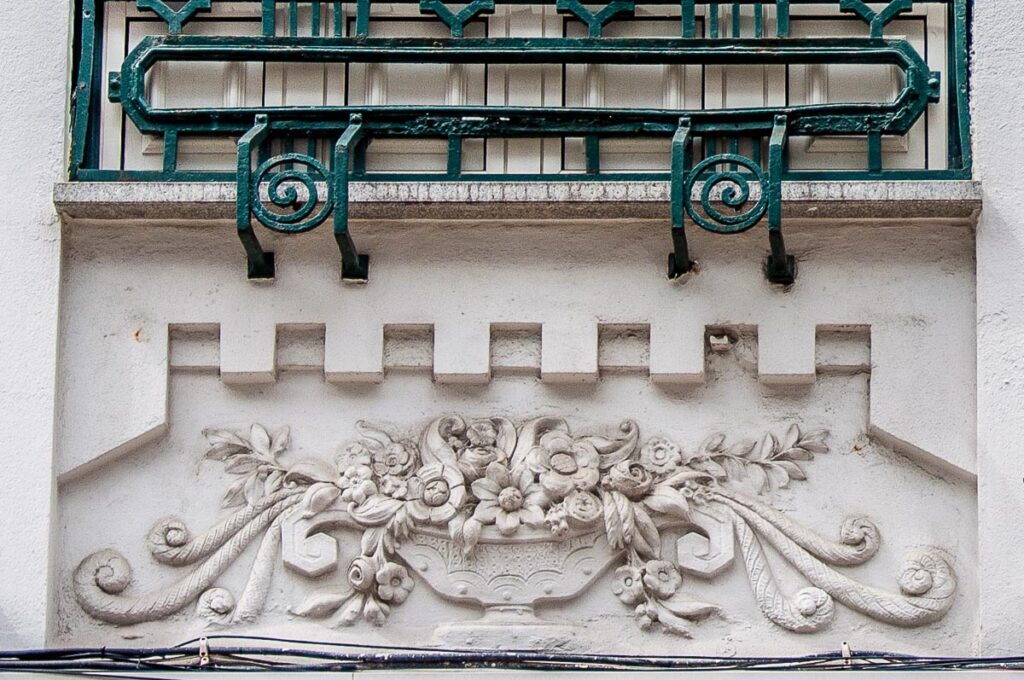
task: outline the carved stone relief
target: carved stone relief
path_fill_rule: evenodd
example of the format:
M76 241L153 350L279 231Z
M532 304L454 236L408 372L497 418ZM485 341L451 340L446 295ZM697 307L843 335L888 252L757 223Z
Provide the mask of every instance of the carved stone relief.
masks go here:
M685 590L688 578L712 580L737 560L746 571L758 607L769 620L788 631L811 634L829 626L837 602L883 623L914 628L941 619L951 607L957 586L952 568L936 549L923 549L908 556L897 575L898 593L866 585L844 574L842 568L867 563L880 549L880 532L868 517L851 517L842 524L838 542L821 537L760 500L757 495L807 479L804 464L827 452L826 431L803 432L794 423L779 436L768 432L758 441L728 442L723 434L711 434L696 450L687 450L660 436L641 443L637 424L626 420L614 436L573 434L564 418L542 417L517 426L503 416L472 420L450 415L437 418L416 441L402 440L362 422L356 427L360 434L331 464L319 458L282 463L290 438L287 426L271 431L255 424L247 433L209 429L207 458L221 462L236 479L225 492L224 506L233 510L212 528L196 536L176 517L159 521L146 538L151 557L163 564L191 569L179 581L144 595L127 594L133 570L117 551L103 549L83 559L72 576L77 603L94 618L121 626L162 619L191 605L212 624L227 625L255 620L262 613L277 562L311 581L337 570L343 563L335 531L361 532L360 553L347 558L347 587L338 591L315 591L291 610L299 616L324 620L329 625L384 624L393 608L405 604L420 580L446 599L484 607L484 619L471 624L476 630L527 626L557 638L567 632L533 614L538 602L576 598L607 570L613 568L611 591L644 629L655 627L689 638L693 623L720 613L716 604L696 600ZM236 595L216 583L249 544L260 541L245 587ZM766 543L810 583L794 594L785 593L773 576L765 551ZM442 624L437 631L441 639L460 639L457 624Z

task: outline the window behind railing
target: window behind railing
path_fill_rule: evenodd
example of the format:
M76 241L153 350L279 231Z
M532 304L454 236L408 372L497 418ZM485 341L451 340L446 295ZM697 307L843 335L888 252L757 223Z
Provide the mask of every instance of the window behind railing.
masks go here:
M901 71L888 65L846 64L628 65L516 65L514 53L497 64L204 63L183 61L158 63L147 77L148 100L157 107L438 104L453 105L580 106L599 108L663 108L684 111L796 105L808 103L890 101L904 85ZM454 163L446 139L374 139L359 150L354 172L382 178L528 179L633 178L664 177L668 170L670 136L462 139ZM72 171L78 179L146 179L213 179L234 177L237 135L178 137L175 172L166 174L164 137L140 133L108 96L107 73L119 70L127 54L146 36L167 34L167 22L131 1L93 0L96 15L82 20L83 36L94 19L95 34L80 44L94 47L91 101L87 129L75 128L82 163ZM965 0L918 2L886 26L884 37L906 39L942 79L941 103L930 106L908 135L882 139L882 164L887 177L960 177L970 172L966 141ZM780 32L775 4L685 2L636 4L634 13L618 15L602 27L601 37L679 37L689 31L697 38L774 37ZM477 16L465 25L465 37L584 37L588 26L553 5L498 3L492 14ZM791 137L788 147L787 176L844 177L863 175L868 165L868 140L864 137ZM351 36L357 33L357 2L276 1L273 31L278 36ZM210 36L258 36L267 32L266 0L214 0L210 11L194 14L184 25L182 34ZM788 15L788 37L867 37L869 25L855 14L840 12L838 0L791 0ZM372 3L365 32L370 37L450 37L450 28L434 14L422 12L418 3ZM294 147L327 159L335 139L294 137L273 142L285 151ZM765 139L711 139L699 140L705 154L734 145L746 154L760 156Z

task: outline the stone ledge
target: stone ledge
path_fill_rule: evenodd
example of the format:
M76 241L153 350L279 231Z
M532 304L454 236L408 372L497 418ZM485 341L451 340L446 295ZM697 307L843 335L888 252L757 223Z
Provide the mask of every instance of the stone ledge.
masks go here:
M503 219L667 219L668 182L485 182L474 182L354 182L350 188L351 216L356 219L494 219L497 214ZM940 180L932 181L836 181L786 182L783 186L784 217L809 220L840 219L863 221L922 219L973 225L981 208L982 196L980 182L968 180ZM157 220L164 224L234 220L236 193L235 183L64 182L54 185L53 202L66 224L81 221ZM752 192L755 201L759 192L755 185Z

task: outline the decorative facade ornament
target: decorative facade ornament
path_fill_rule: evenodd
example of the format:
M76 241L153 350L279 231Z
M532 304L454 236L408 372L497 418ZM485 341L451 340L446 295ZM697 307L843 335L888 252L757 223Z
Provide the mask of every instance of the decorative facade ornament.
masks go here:
M781 435L727 445L724 434L714 434L691 452L662 437L640 442L637 424L625 421L616 436L574 435L563 418L540 417L517 427L503 416L474 420L446 415L432 422L417 441L401 440L360 421L359 436L332 463L310 458L285 467L279 459L290 443L288 427L270 431L254 424L248 433L208 430L209 457L238 479L225 491L224 506L236 509L208 531L194 537L182 521L171 517L157 523L146 538L150 553L159 563L192 569L176 583L146 595L124 595L132 580L130 563L114 550L102 550L82 560L74 573L74 592L83 610L100 620L123 626L160 619L196 603L198 615L219 626L254 620L262 612L279 555L287 568L312 580L337 570L342 563L334 530L361 531L360 553L347 558L346 588L312 593L292 613L348 627L361 619L379 626L410 597L419 578L445 598L484 607L485 619L473 625L547 625L532 614L537 601L575 598L612 565L612 594L633 611L638 624L690 636L690 623L716 614L719 608L686 595L688 578L713 579L738 558L745 568L758 606L770 621L796 634L820 631L831 622L836 601L883 623L915 627L942 619L952 604L957 584L951 566L936 550L920 550L908 557L897 576L898 594L862 584L839 571L871 560L881 545L877 527L864 516L844 521L838 542L822 538L755 497L806 478L802 464L827 451L825 430L805 433L793 424ZM811 583L791 596L781 592L763 551L766 542ZM246 586L237 596L216 583L221 574L256 540L260 542Z

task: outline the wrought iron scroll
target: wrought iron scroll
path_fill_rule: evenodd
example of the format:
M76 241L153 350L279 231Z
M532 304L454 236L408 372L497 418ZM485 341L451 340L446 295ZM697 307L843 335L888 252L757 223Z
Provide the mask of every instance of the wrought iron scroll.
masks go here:
M785 285L792 284L797 276L795 258L787 254L781 229L782 176L785 162L783 151L787 140L788 120L785 115L775 117L768 144L769 154L767 170L762 169L759 159L739 154L737 142L731 152L708 155L694 166L693 159L693 138L690 118L681 118L672 142L671 208L673 252L669 255L668 274L670 278L677 278L692 271L695 264L690 260L685 228L686 217L698 226L713 233L730 234L743 233L766 219L771 253L765 263L766 276L771 282ZM759 148L760 140L754 140L755 148Z
M334 234L342 257L342 281L362 283L368 279L369 257L358 252L348 228L349 180L353 148L359 143L362 133L362 117L357 114L352 117L335 145L331 169L311 155L289 152L268 158L252 169L253 155L267 140L273 128L267 116L258 116L255 125L238 142L238 173L236 213L238 234L247 256L249 278L255 280L274 279L275 273L273 253L264 250L253 230L253 219L269 229L278 233L293 234L310 231L320 226L333 214ZM267 199L264 203L262 192L265 188Z

